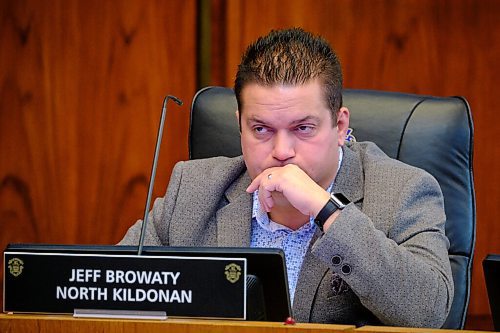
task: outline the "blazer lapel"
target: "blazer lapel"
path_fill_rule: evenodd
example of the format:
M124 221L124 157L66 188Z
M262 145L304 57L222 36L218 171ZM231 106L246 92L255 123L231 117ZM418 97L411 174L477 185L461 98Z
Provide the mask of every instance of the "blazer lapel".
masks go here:
M228 204L218 210L216 214L217 226L217 246L222 247L250 247L251 227L252 195L245 191L250 183L250 178L246 171L228 188L225 194Z
M317 291L322 280L329 269L328 265L321 261L312 254L311 249L318 238L321 237L321 232L317 230L310 243L304 259L298 281L294 299L293 310L293 314L296 319L302 322L309 322L313 305ZM343 193L350 201L358 204L362 202L364 191L364 177L362 169L362 163L357 153L348 148L344 148L343 160L333 187L333 193Z
M295 319L301 322L309 322L313 303L316 295L316 292L321 281L328 270L328 266L322 262L312 254L311 249L312 246L319 237L321 233L318 228L310 243L304 259L297 283L294 299L293 308L293 315Z

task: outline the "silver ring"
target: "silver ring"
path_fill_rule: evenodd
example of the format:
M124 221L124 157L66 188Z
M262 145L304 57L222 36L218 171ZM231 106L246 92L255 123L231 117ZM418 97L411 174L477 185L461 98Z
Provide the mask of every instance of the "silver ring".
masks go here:
M272 174L270 174L272 173L268 174L267 178L270 180L272 178Z

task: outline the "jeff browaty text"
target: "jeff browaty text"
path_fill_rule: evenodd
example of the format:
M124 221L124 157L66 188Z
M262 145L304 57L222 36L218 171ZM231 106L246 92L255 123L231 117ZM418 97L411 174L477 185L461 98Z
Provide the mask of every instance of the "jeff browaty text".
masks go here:
M72 269L68 279L69 285L61 286L56 286L56 299L65 300L113 301L122 302L141 302L188 303L192 303L192 290L176 289L167 289L166 287L177 286L181 272L159 271L120 270L78 269ZM108 284L114 285L118 284L122 285L130 284L130 288L120 286L108 287ZM99 286L88 285L93 283L99 283Z

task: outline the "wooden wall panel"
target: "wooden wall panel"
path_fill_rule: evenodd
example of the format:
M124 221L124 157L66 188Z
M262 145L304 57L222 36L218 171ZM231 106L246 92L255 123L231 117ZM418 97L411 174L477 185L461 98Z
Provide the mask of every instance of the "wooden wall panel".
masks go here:
M187 158L187 137L190 101L196 89L196 0L133 0L129 1L113 0L2 0L0 4L0 249L10 242L18 242L115 244L131 224L142 217L163 96L173 94L185 101L184 106L170 105L154 196L163 195L173 165L176 161Z
M111 244L119 240L129 225L142 215L162 98L166 94L175 94L187 103L181 108L171 104L154 195L162 195L175 161L187 158L187 139L189 102L196 89L196 34L197 0L128 0L67 0L2 0L0 4L0 248L9 242L85 243ZM440 95L464 95L471 104L475 125L475 179L477 198L477 241L470 314L489 313L480 262L488 252L500 252L500 225L495 221L500 212L500 147L495 144L499 118L494 97L499 85L499 70L500 2L493 0L372 0L212 0L212 84L232 86L235 72L241 53L249 42L273 28L300 26L325 36L339 53L343 63L346 87L388 90Z
M219 57L212 68L213 84L232 86L236 69L243 51L248 43L272 29L299 26L323 36L329 40L342 59L346 88L363 88L447 96L452 95L463 95L470 101L475 124L474 161L477 202L477 237L471 299L469 313L475 315L489 314L481 263L486 254L493 252L500 253L500 225L497 220L500 215L500 145L496 144L500 120L496 93L500 85L500 43L500 26L497 21L500 16L500 2L493 0L407 0L403 1L385 0L256 0L252 1L236 0L225 1L213 0L214 10L225 13L217 15L225 20L213 20L214 41L225 40L225 45L213 45L212 58ZM219 50L225 50L224 54L218 55Z

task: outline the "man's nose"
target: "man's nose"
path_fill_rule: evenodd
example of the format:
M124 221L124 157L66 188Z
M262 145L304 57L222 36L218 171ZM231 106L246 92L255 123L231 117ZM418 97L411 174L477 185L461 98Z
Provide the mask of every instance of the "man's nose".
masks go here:
M281 132L276 133L274 138L273 155L274 158L280 161L284 161L289 159L295 156L294 137L289 133Z

